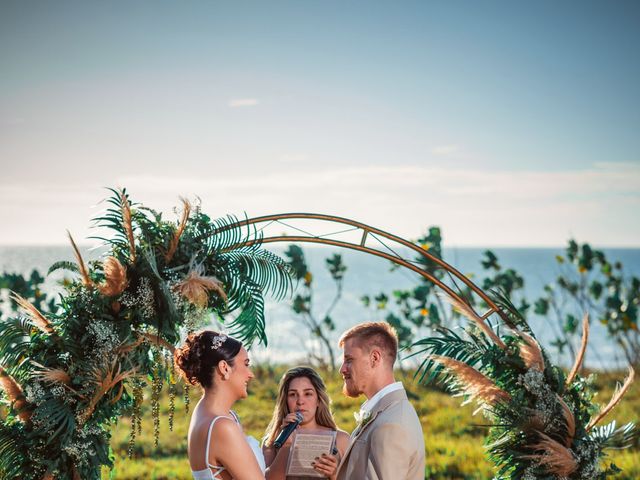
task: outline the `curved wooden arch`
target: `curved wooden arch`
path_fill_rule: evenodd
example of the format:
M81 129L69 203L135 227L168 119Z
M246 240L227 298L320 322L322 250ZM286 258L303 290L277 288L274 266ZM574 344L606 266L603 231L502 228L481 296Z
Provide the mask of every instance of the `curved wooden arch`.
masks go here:
M305 234L292 236L288 235L262 236L251 241L238 245L234 245L232 249L242 245L251 245L256 243L301 242L323 244L360 251L383 258L417 273L439 287L448 295L468 305L468 301L446 284L399 254L382 242L378 237L394 242L415 252L428 259L448 273L449 275L463 283L489 306L489 310L480 317L484 319L496 312L503 320L508 321L505 314L486 293L466 276L445 261L431 254L423 248L400 237L357 221L337 216L312 213L283 213L250 218L222 227L219 231L252 225L259 233L271 224L278 223L287 227L295 229ZM332 234L315 235L283 223L283 220L300 220L328 222L351 227L351 229L338 231ZM337 240L329 237L351 231L361 231L359 243ZM367 241L372 238L376 239L387 251L367 246Z

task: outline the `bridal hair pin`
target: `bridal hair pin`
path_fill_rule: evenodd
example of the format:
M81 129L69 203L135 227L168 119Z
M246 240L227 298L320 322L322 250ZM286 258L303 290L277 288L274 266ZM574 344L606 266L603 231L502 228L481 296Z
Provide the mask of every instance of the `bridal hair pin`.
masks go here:
M228 337L224 334L219 334L221 335L217 335L212 339L211 350L215 350L219 349L226 340Z

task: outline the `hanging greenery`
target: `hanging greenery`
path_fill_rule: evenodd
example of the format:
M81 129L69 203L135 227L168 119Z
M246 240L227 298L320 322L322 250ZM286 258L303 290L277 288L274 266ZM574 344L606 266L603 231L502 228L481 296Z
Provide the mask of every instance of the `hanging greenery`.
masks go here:
M412 355L426 355L417 374L423 383L438 381L446 386L452 393L465 397L465 403L475 401L488 420L489 432L485 444L490 459L496 466L496 480L603 480L621 471L613 464L604 462L607 448L625 448L631 444L636 431L633 422L617 428L615 421L601 428L596 426L618 403L633 381L634 373L630 367L628 378L605 407L599 408L593 401L594 392L590 380L579 375L587 345L589 330L588 316L584 317L582 344L573 367L567 375L558 366L552 365L522 316L505 295L493 291L493 300L504 313L505 323L502 334L460 300L448 299L456 311L469 319L470 325L462 336L448 328L440 327L441 336L426 338L413 344L420 350Z
M230 216L215 221L183 199L180 221L165 221L160 213L131 202L126 191L112 190L105 213L95 219L97 226L106 228L112 234L100 238L109 250L102 259L86 264L70 235L77 262L58 262L49 269L49 273L60 268L73 271L77 278L65 286L65 291L52 313L43 313L18 294L12 296L21 308L23 314L0 323L0 398L7 405L6 414L0 421L0 478L27 480L54 479L99 479L102 466L113 467L109 446L111 423L123 413L132 414L130 453L141 426L140 422L143 384L151 382L155 432L157 437L159 417L158 399L164 382L168 381L174 413L175 377L167 352L171 352L185 330L193 330L213 313L234 335L248 344L257 341L266 344L263 294L269 293L280 299L291 290L291 273L284 260L260 247L260 233L250 227L237 227L238 219Z

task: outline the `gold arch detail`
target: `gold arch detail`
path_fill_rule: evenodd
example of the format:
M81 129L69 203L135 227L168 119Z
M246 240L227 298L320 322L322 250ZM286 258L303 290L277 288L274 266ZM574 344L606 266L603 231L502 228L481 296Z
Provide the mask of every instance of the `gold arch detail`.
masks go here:
M433 255L419 245L382 230L351 219L331 215L311 213L283 213L245 219L221 228L220 231L238 227L252 226L259 232L263 232L269 225L278 224L299 231L302 235L284 235L262 236L243 245L251 245L257 243L265 244L282 242L295 243L299 242L321 244L350 249L380 257L413 271L430 281L448 295L465 304L469 305L469 301L449 286L391 248L381 238L411 250L431 261L450 275L452 279L460 281L488 305L489 310L480 316L484 319L496 312L503 320L507 320L506 315L485 292L470 279L445 261ZM304 230L287 224L287 220L302 220L316 222L331 222L338 225L351 227L347 230L341 230L334 233L315 235ZM344 233L359 231L359 242L352 242L332 238ZM367 245L373 238L384 248L376 248ZM235 245L231 248L235 248L241 245Z

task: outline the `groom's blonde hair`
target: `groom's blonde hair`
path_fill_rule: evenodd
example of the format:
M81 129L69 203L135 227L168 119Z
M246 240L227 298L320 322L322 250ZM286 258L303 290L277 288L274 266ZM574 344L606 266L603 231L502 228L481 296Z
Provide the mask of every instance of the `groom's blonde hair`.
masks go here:
M353 339L359 347L370 351L372 347L377 347L388 356L391 365L393 365L396 359L398 350L398 339L396 331L388 322L365 322L355 326L343 333L339 340L339 346L343 349L345 341Z

